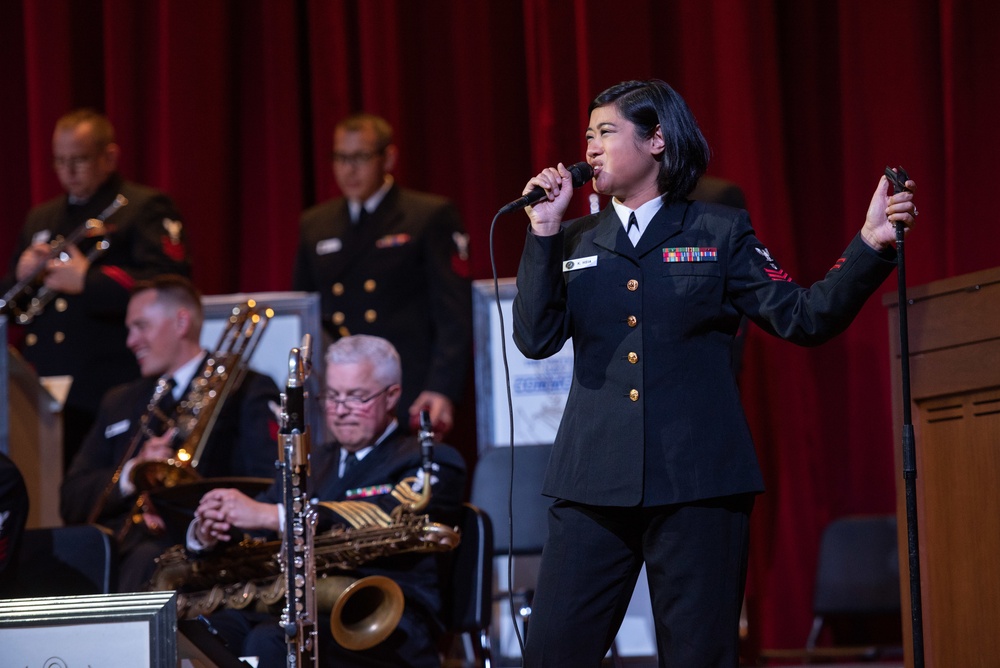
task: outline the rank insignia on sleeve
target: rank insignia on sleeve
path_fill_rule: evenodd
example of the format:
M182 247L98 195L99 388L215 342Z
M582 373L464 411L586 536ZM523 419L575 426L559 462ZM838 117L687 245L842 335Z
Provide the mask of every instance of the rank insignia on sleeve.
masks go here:
M468 235L457 231L452 233L452 240L454 244L454 249L450 260L452 271L457 275L466 278L470 278L469 255L469 239Z
M831 271L840 269L846 261L846 257L840 257L834 264L830 269Z
M791 278L784 270L780 269L771 256L768 249L763 247L756 247L754 250L763 258L766 264L762 269L771 281L778 281L791 282Z
M172 244L181 244L181 234L183 227L183 225L181 221L165 217L162 222L164 228L167 233Z
M163 252L166 256L175 261L183 261L186 253L181 236L183 225L181 221L165 217L162 222L166 235L161 238Z
M667 263L682 262L717 262L717 248L713 247L676 247L676 248L663 248L663 262Z

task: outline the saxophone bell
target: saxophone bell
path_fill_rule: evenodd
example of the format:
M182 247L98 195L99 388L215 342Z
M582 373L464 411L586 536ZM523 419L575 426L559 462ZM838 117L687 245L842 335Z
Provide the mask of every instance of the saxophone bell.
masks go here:
M374 575L358 579L347 576L329 576L317 581L317 605L320 610L331 609L330 631L338 644L347 649L357 651L371 648L384 641L393 631L400 621L404 607L403 591L396 582L386 576Z

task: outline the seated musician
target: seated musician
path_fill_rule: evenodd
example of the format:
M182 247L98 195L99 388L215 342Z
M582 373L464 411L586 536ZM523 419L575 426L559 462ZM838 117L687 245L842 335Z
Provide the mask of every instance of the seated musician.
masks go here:
M203 316L200 294L185 277L166 275L136 284L127 308L128 346L137 359L143 378L112 388L102 399L97 419L73 461L61 487L61 514L66 524L96 522L110 529L119 539L118 591L142 591L155 569L155 558L177 541L164 531L163 521L154 510L136 513L137 490L130 474L141 462L166 460L174 456L176 429L163 424L163 418L173 417L187 398L196 404L197 396L191 393L191 379L203 372L207 353L200 345ZM272 406L277 406L281 394L271 378L249 370L238 387L233 389L221 407L195 472L203 478L256 476L274 479L277 454L277 422ZM165 380L159 404L153 412L148 407L159 383ZM143 424L146 415L156 415L153 419ZM201 418L205 420L212 411L204 411Z
M335 441L312 450L310 486L313 498L320 500L320 531L333 520L352 527L387 521L394 508L410 500L400 491L407 478L417 477L412 490L420 493L424 481L420 441L406 435L397 423L395 410L401 394L400 357L390 342L376 336L356 335L340 339L329 348L326 357L326 386L322 401L326 424ZM328 611L319 610L318 627L320 664L324 666L440 666L436 638L442 629L438 566L434 554L409 553L381 557L358 568L357 576L377 574L392 578L402 589L405 605L401 620L386 640L366 650L351 651L337 645L331 634ZM188 547L201 549L232 538L232 529L282 531L284 522L280 481L254 499L236 490L214 489L203 497L189 532ZM260 668L286 666L287 644L276 614L224 609L209 618L231 649L241 656L258 656ZM461 504L465 483L465 465L460 453L447 445L435 445L429 514L446 523Z

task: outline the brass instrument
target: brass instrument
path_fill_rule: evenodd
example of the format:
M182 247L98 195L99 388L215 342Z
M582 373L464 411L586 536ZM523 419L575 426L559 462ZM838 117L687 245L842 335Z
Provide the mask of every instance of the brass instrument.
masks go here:
M119 193L109 206L104 209L96 218L90 218L71 232L67 237L54 239L48 256L32 273L19 281L0 298L0 313L10 313L17 324L25 325L30 323L40 314L55 297L57 293L40 283L49 261L58 258L65 259L68 247L77 244L85 238L107 235L106 220L120 208L128 204L128 199ZM91 262L110 247L107 239L101 239L87 255L87 260Z
M397 584L387 578L372 576L356 580L341 574L374 559L403 553L449 551L458 545L460 536L454 528L431 521L428 516L404 512L388 526L339 527L315 536L312 556L315 567L317 609L331 613L331 628L338 643L351 649L363 649L381 642L395 627L402 612L402 594ZM281 576L281 541L246 540L200 559L189 560L182 545L173 546L160 557L150 586L152 590L178 590L178 618L187 619L210 613L221 607L271 609L286 595L285 580ZM413 478L399 484L408 487Z
M126 463L135 456L144 440L158 431L152 426L152 422L155 418L160 424L166 424L170 419L160 408L160 403L172 388L165 378L160 378L153 394L141 419L139 427L133 436L124 454L110 480L103 490L88 516L87 524L97 523L114 489L118 485Z
M254 300L248 300L245 304L233 307L225 328L221 332L214 352L207 357L200 373L191 380L191 388L184 400L179 403L173 416L162 425L161 434L173 426L177 430L173 440L178 445L175 457L164 461L145 461L134 466L131 472L131 480L140 492L167 487L201 479L196 470L220 412L227 398L241 383L249 367L248 362L274 313L272 309L258 306Z

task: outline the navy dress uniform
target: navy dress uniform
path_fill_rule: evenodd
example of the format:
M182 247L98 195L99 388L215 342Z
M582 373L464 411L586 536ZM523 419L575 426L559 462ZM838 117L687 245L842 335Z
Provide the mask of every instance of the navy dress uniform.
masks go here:
M103 398L97 418L72 463L61 486L60 511L66 524L85 523L105 492L116 470L129 450L139 430L158 381L157 377L143 377L114 388ZM244 477L273 478L278 450L277 441L278 424L271 406L279 404L280 396L278 388L269 376L248 370L241 382L226 399L219 411L196 471L203 478ZM119 590L124 591L139 591L152 574L155 558L176 541L171 534L155 535L136 525L128 530L125 542L119 545ZM123 495L118 485L111 489L96 521L118 535L131 520L137 493ZM190 385L180 396L181 402L191 392Z
M514 340L523 354L536 360L554 354L571 338L575 354L573 380L545 478L543 493L555 498L540 578L552 588L540 588L534 605L532 636L538 642L526 665L575 666L574 657L602 656L618 628L643 561L648 566L656 623L668 623L675 641L659 650L668 665L735 665L736 656L721 657L717 664L704 660L735 649L735 637L711 639L709 648L686 646L685 630L717 628L720 634L735 630L744 579L749 512L764 484L740 400L732 364L733 343L742 314L773 335L803 345L816 345L842 332L895 266L895 250L872 251L857 235L824 278L808 289L793 282L755 235L746 211L702 202L683 201L660 208L634 248L614 207L566 224L551 238L528 234L517 278L518 292L514 302ZM575 630L550 635L576 639L571 647L545 646L547 636L564 622ZM573 525L573 513L600 519ZM599 545L582 556L579 545ZM559 590L558 611L549 592Z
M317 205L303 214L300 224L300 239L293 275L292 289L320 293L324 329L334 339L353 334L367 334L387 338L399 351L403 364L402 395L398 410L402 424L409 423L408 409L422 390L436 391L457 403L463 396L471 348L471 287L468 278L468 240L453 204L440 197L393 186L378 206L363 222L352 224L347 201L341 198Z
M134 356L125 345L127 334L124 319L132 285L138 280L169 273L190 276L190 264L181 217L170 197L156 190L124 180L114 173L84 205L71 204L65 194L41 204L29 212L10 263L4 287L13 286L18 259L32 243L66 237L89 219L100 215L120 193L129 201L106 220L108 248L93 259L80 295L59 295L44 312L23 328L22 354L40 376L69 375L74 378L64 408L64 462L67 467L96 414L100 399L109 388L140 376ZM80 251L87 256L100 238L88 238L78 244Z

